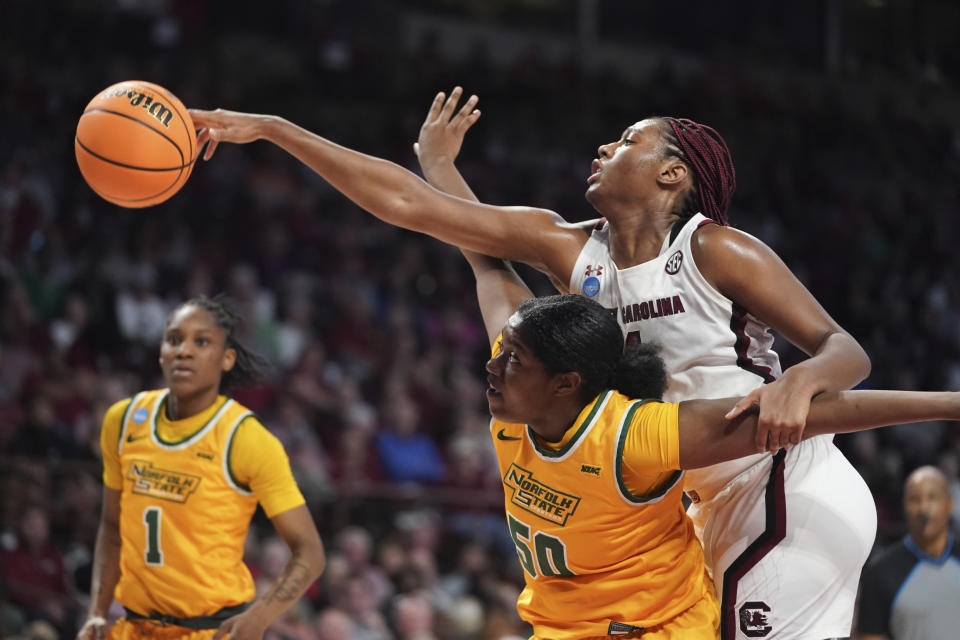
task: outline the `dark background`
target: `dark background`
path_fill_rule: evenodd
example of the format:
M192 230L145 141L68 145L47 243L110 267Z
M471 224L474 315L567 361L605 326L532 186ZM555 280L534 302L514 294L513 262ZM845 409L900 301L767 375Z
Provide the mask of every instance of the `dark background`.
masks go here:
M81 180L72 151L76 123L88 100L118 80L144 79L166 86L191 107L219 107L280 114L335 141L418 170L410 147L433 95L459 84L480 96L483 116L468 136L458 164L482 201L551 207L572 221L594 217L582 194L595 148L649 114L689 117L713 125L726 137L737 166L738 189L730 210L731 223L765 240L872 357L873 371L864 388L960 389L960 288L955 223L960 185L960 6L947 0L838 0L801 3L495 0L201 2L185 0L31 2L15 0L2 4L0 35L0 545L15 554L25 531L49 530L44 582L26 595L17 575L0 575L0 635L73 635L89 582L89 563L99 510L98 424L106 407L144 387L158 386L156 325L176 303L198 293L230 292L246 314L246 340L275 364L264 383L237 394L283 440L332 556L329 572L272 632L275 637L334 638L324 627L342 610L351 620L353 638L411 638L409 608L424 614L439 638L505 638L524 633L511 611L520 576L502 523L500 491L489 447L480 375L486 347L468 270L456 251L422 236L390 228L358 210L286 155L265 144L222 149L167 203L145 210L123 210L101 200ZM924 463L943 467L960 508L959 439L954 426L928 424L836 438L875 492L880 520L878 545L903 535L899 493L906 473ZM266 520L257 516L247 561L261 581L270 580L283 551ZM777 341L785 365L804 357L789 344ZM525 269L539 293L551 291L546 280Z

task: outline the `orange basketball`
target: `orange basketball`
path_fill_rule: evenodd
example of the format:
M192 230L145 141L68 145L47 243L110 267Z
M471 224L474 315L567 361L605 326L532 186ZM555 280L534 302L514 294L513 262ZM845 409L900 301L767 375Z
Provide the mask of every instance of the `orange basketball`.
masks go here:
M91 188L106 200L123 207L136 208L154 205L167 200L183 186L191 173L196 152L196 134L189 113L180 100L163 87L148 82L135 80L115 84L102 91L89 102L79 120L75 140L75 151L80 171Z

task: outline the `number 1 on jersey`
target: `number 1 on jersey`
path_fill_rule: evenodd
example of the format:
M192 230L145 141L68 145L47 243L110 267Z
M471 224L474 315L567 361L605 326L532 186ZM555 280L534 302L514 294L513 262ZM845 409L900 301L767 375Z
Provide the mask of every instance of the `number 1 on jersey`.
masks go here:
M160 543L160 538L162 519L162 511L161 507L151 506L145 509L143 516L143 521L146 526L146 530L145 561L147 565L158 566L163 566L163 554Z

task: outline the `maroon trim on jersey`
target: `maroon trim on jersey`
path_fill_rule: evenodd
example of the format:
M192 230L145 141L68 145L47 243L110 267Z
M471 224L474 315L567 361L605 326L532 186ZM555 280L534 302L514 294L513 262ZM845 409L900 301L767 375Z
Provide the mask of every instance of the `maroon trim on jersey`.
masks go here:
M713 224L718 224L715 220L709 219L705 219L698 223L697 228L698 229L706 225Z
M596 231L602 230L604 226L605 226L607 221L605 217L600 217L597 221L594 227L594 230L598 230Z
M721 640L734 640L739 622L737 607L737 589L739 581L768 553L786 537L786 510L784 486L784 463L786 451L781 449L773 458L772 466L765 492L766 520L765 529L729 567L724 573L721 598Z
M736 363L738 367L761 377L765 383L773 382L776 378L769 367L756 364L748 355L751 339L746 333L747 317L747 310L733 302L730 327L736 336L736 341L734 346L737 357Z

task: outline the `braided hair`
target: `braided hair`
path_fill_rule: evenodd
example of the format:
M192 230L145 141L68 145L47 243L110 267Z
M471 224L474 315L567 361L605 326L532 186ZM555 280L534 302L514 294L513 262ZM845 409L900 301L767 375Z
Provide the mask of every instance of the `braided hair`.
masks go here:
M238 329L243 322L229 298L221 293L212 298L202 295L188 300L180 305L171 313L170 318L180 309L190 306L196 307L209 313L215 323L226 334L225 347L235 351L236 357L234 366L222 375L218 393L227 394L230 390L250 384L262 378L269 365L266 359L240 343L237 337Z
M659 399L666 389L666 370L657 347L650 344L633 343L625 349L623 334L614 314L595 302L579 295L564 294L527 299L516 309L521 321L515 330L522 341L543 365L549 375L574 371L580 375L582 382L581 400L586 403L605 389L613 388L630 398Z
M717 131L710 127L685 118L664 117L658 119L669 126L661 127L666 146L666 154L679 159L691 168L693 177L693 188L687 193L678 213L682 218L688 218L699 211L719 224L727 226L727 210L736 186L735 168L727 144Z

